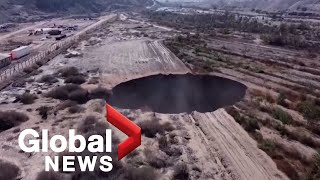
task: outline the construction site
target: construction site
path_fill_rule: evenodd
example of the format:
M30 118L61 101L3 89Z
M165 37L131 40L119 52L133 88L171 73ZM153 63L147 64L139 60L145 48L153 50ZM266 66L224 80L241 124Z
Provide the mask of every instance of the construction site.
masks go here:
M150 12L138 14L122 13L113 13L97 18L84 18L78 19L60 18L32 23L22 24L0 34L0 123L0 179L49 180L121 179L136 180L206 179L229 180L256 180L315 179L319 178L319 158L317 150L320 146L319 119L320 56L318 51L296 50L263 44L256 34L219 31L210 34L200 31L198 25L185 27L178 20L166 19ZM21 151L18 142L19 133L25 129L33 129L40 133L44 129L48 129L51 136L57 134L67 137L70 128L85 136L96 134L102 135L107 128L112 129L112 141L118 144L128 137L110 124L105 123L106 112L105 105L110 104L130 120L142 129L142 144L121 161L116 161L116 148L113 152L114 160L113 169L110 173L80 171L78 165L75 172L46 172L43 168L43 156L85 156L87 152L75 154L68 152L57 153L53 152L26 153ZM103 156L97 152L95 156Z

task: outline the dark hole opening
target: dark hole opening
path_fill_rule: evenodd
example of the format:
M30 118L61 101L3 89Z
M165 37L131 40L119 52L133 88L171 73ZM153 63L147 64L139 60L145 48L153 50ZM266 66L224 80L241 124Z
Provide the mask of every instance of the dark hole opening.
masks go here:
M110 98L109 103L115 107L127 109L140 109L147 108L154 112L163 113L168 113L172 114L185 112L190 113L193 111L204 112L211 112L223 107L234 104L239 101L244 97L247 87L239 82L215 76L186 74L182 75L155 75L141 78L122 83L113 88L113 94Z

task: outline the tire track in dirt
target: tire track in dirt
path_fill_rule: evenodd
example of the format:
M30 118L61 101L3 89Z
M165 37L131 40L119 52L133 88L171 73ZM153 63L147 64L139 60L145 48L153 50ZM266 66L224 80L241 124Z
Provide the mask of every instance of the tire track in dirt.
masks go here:
M188 117L191 121L193 124L193 126L188 128L193 129L188 132L192 133L191 132L193 133L193 137L191 141L192 141L197 145L193 145L194 149L195 147L198 148L193 150L196 152L202 155L202 157L200 161L208 163L206 166L207 168L208 166L213 168L215 172L214 179L235 179L228 172L222 163L220 157L218 150L211 142L201 129L196 125L197 123L195 119L194 119L192 115L188 115ZM211 168L210 171L214 171ZM211 177L209 178L212 178L212 174ZM198 157L199 159L199 154Z
M233 174L231 175L232 179L257 179L261 180L288 179L283 173L278 170L274 162L262 151L258 149L257 144L230 115L229 116L224 109L220 109L212 113L205 113L205 114L194 112L192 116L199 125L200 128L208 139L209 143L209 150L210 146L214 146L219 149L219 158L223 159L223 163L225 167L230 170Z

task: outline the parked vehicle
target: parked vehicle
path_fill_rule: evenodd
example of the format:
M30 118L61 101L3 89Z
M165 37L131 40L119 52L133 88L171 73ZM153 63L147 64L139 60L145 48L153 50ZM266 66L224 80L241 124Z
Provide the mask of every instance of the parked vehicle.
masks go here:
M11 59L13 60L18 59L29 54L30 54L31 50L32 49L28 46L22 46L18 48L11 51Z
M62 40L60 39L66 38L66 35L64 34L62 35L61 35L57 37L56 38L57 41Z
M47 33L50 35L60 35L61 33L61 31L59 30L52 30Z
M2 68L9 65L11 62L11 58L9 54L0 54L0 68Z

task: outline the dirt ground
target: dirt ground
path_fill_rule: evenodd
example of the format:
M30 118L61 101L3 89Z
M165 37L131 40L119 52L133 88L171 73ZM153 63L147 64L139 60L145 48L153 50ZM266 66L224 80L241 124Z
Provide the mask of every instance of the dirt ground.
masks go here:
M173 165L184 162L188 166L191 179L223 179L227 180L236 179L257 179L261 180L288 179L286 175L279 171L276 165L268 155L257 147L257 143L248 134L223 108L214 112L202 113L194 112L190 114L162 114L150 112L146 110L134 110L118 109L130 118L134 117L136 123L151 120L155 118L161 123L169 122L176 128L166 136L176 137L177 143L173 146L182 149L182 154L174 160ZM60 68L70 66L75 66L83 72L87 72L89 77L99 79L99 83L94 85L86 83L81 86L88 89L100 86L110 89L120 83L141 77L157 74L183 74L191 72L189 68L162 44L161 38L152 38L150 34L168 36L175 34L169 29L164 29L137 21L123 20L118 20L88 35L89 39L81 42L73 50L80 52L83 56L68 58L60 55L41 68L44 72L30 78L37 79L46 74L52 74ZM28 88L32 94L41 91L45 93L56 86L64 84L60 78L58 82L52 85L47 85L36 82L27 82L26 87L18 88L10 87L0 92L1 98L1 111L8 110L17 110L28 115L30 120L16 127L0 133L0 152L1 158L16 164L21 168L21 179L33 180L43 168L45 154L41 153L31 154L21 153L17 140L18 132L24 129L31 128L38 130L49 129L51 134L57 134L66 135L68 129L76 127L84 116L93 114L99 117L103 122L104 113L93 112L91 107L95 103L91 101L82 106L88 108L85 112L71 115L65 109L56 115L50 115L47 120L41 120L35 109L44 105L54 108L59 104L59 100L41 97L32 105L23 105L19 103L13 103L16 94L23 94ZM153 153L160 156L164 153L158 149L158 137L152 138L142 136L142 145L137 150L140 156L145 149L151 149ZM173 166L156 169L163 179L172 179L173 173ZM120 132L115 129L115 134L122 139L126 137ZM147 38L142 32L149 34ZM166 160L166 156L158 157ZM51 151L48 155L54 155Z

